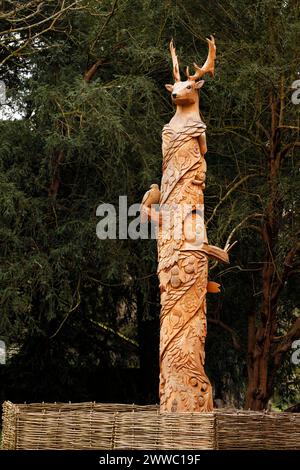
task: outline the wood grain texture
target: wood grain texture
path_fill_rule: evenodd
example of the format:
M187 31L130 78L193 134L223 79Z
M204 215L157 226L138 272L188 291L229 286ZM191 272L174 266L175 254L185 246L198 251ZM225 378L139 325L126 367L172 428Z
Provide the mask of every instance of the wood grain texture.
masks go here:
M206 162L200 151L199 136L206 130L203 123L195 122L176 132L168 125L163 130L163 176L161 186L161 210L164 212L163 203L168 211L174 206L174 212L179 212L180 217L174 217L174 223L160 226L158 241L158 254L159 258L158 271L161 293L160 368L160 401L161 411L177 412L188 411L211 411L213 407L211 385L204 371L205 354L204 349L206 333L206 295L208 276L208 262L206 254L202 252L197 244L184 251L185 241L193 245L193 232L191 236L191 240L187 240L188 234L183 226L181 238L175 239L173 235L174 224L179 223L184 224L188 217L192 217L193 209L204 204L203 191L205 182ZM202 186L193 184L194 180L201 181ZM184 210L185 206L192 212L185 214ZM204 230L204 219L202 230Z
M162 133L163 173L160 190L160 221L158 237L158 272L161 296L160 341L160 412L208 412L213 410L212 387L204 369L205 357L205 341L207 328L206 315L206 296L208 281L208 258L212 253L218 260L229 261L226 251L208 246L204 217L204 194L207 164L204 156L207 150L205 133L206 127L201 119L199 111L199 90L204 82L196 81L207 72L213 75L216 50L214 38L208 40L209 48L208 57L202 69L195 64L196 73L188 76L187 81L181 81L178 62L173 42L169 45L173 64L174 85L165 85L171 93L173 103L176 105L176 112L169 124L165 125ZM219 292L212 283L210 292Z

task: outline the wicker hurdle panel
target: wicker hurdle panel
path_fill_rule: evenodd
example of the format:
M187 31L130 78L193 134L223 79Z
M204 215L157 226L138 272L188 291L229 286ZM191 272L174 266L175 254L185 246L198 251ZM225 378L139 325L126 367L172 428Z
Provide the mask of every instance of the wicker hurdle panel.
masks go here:
M217 416L216 425L216 435L217 447L221 450L261 450L282 449L286 450L291 449L300 449L300 415L289 413L272 413L248 411L237 411L232 410L228 411L218 411L216 415Z
M159 439L161 431L160 428L160 416L158 411L135 411L137 412L125 413L117 413L116 415L114 449L131 449L152 450L159 449Z
M160 430L159 449L166 450L186 450L184 449L193 450L215 449L215 414L213 413L162 413L160 416Z
M233 410L215 411L211 413L159 413L159 407L155 405L145 406L122 404L71 403L64 404L60 403L52 404L45 403L16 405L6 401L3 406L3 422L2 445L3 449L97 449L110 450L114 449L183 450L222 449L226 450L257 449L267 450L272 449L300 449L300 415L295 413L273 413Z
M6 401L3 406L3 440L2 444L4 449L31 449L35 450L44 449L54 450L59 449L114 449L116 415L130 415L137 410L145 413L146 410L157 412L157 405L147 407L131 404L97 404L92 402L84 403L70 403L66 404L56 403L40 403L15 405Z

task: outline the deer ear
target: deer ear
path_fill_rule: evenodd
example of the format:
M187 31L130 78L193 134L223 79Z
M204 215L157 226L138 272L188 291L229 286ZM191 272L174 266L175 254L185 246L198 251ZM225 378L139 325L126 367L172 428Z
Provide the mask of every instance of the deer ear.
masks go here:
M165 86L168 91L171 92L173 91L174 86L170 84L166 84Z
M199 89L203 86L205 82L204 80L201 80L195 83L195 89Z

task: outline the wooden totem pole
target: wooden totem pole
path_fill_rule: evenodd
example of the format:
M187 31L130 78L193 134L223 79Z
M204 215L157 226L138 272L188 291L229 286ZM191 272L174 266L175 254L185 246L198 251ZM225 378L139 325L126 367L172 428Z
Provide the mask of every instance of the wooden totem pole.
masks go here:
M206 318L206 292L219 292L219 284L208 281L208 256L228 263L228 255L227 251L208 244L204 222L204 195L206 171L206 162L204 156L207 151L205 131L206 127L201 119L199 111L199 90L205 82L200 78L207 73L214 75L214 65L216 50L214 38L208 40L209 50L207 60L201 68L194 63L195 73L191 76L187 67L187 80L181 82L178 61L172 40L170 46L173 65L174 85L166 85L167 90L171 92L172 101L176 106L176 113L169 123L164 126L162 135L163 173L160 190L153 184L142 201L142 214L152 218L156 217L149 204L159 203L158 256L158 272L161 293L160 368L160 408L162 412L206 412L213 409L212 388L204 369L205 356Z

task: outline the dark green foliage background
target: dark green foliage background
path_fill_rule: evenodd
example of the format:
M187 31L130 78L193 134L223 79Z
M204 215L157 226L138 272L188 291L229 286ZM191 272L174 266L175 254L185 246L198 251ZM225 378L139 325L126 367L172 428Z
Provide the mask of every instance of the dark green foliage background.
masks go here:
M264 211L268 197L266 161L266 139L255 125L259 121L269 127L268 92L278 85L278 77L284 75L287 98L287 119L291 125L298 125L299 111L290 102L290 85L297 77L297 39L300 27L296 2L267 0L190 1L154 0L119 0L108 22L107 15L112 9L112 1L83 0L81 9L67 11L55 25L17 55L11 57L1 68L2 79L7 83L9 103L17 103L24 119L0 121L0 231L1 253L0 289L0 334L10 350L7 366L0 366L0 401L67 401L86 400L149 403L158 401L159 296L156 275L156 247L154 241L133 240L101 241L96 237L96 208L102 202L118 204L119 195L127 195L129 204L139 202L152 182L159 183L161 176L161 129L174 112L164 85L172 81L168 42L173 36L182 65L204 62L207 50L205 36L216 34L218 56L215 80L208 79L201 91L201 110L208 129L208 178L206 194L206 215L210 242L223 247L229 234L248 214ZM207 344L207 371L214 385L216 397L239 406L243 404L246 383L247 317L249 310L260 308L260 266L263 250L257 234L247 227L234 235L239 242L232 252L230 267L220 266L211 271L211 278L223 284L219 297L209 297L208 318L220 319L236 331L241 349L234 349L230 332L210 323ZM291 240L297 194L296 150L288 155L282 171L281 192L292 215L286 226L282 227L281 244L278 248L278 264ZM293 401L297 384L296 370L288 357L277 382L280 405ZM297 295L294 276L282 294L280 326L284 330L296 313ZM48 192L59 156L59 186L56 198L49 197ZM83 74L99 58L103 62L90 84L83 81ZM252 175L234 190L214 212L219 201L234 183L248 175ZM48 1L47 8L51 11L60 1ZM117 335L113 330L136 342L138 347ZM5 19L0 19L0 30L8 28Z

